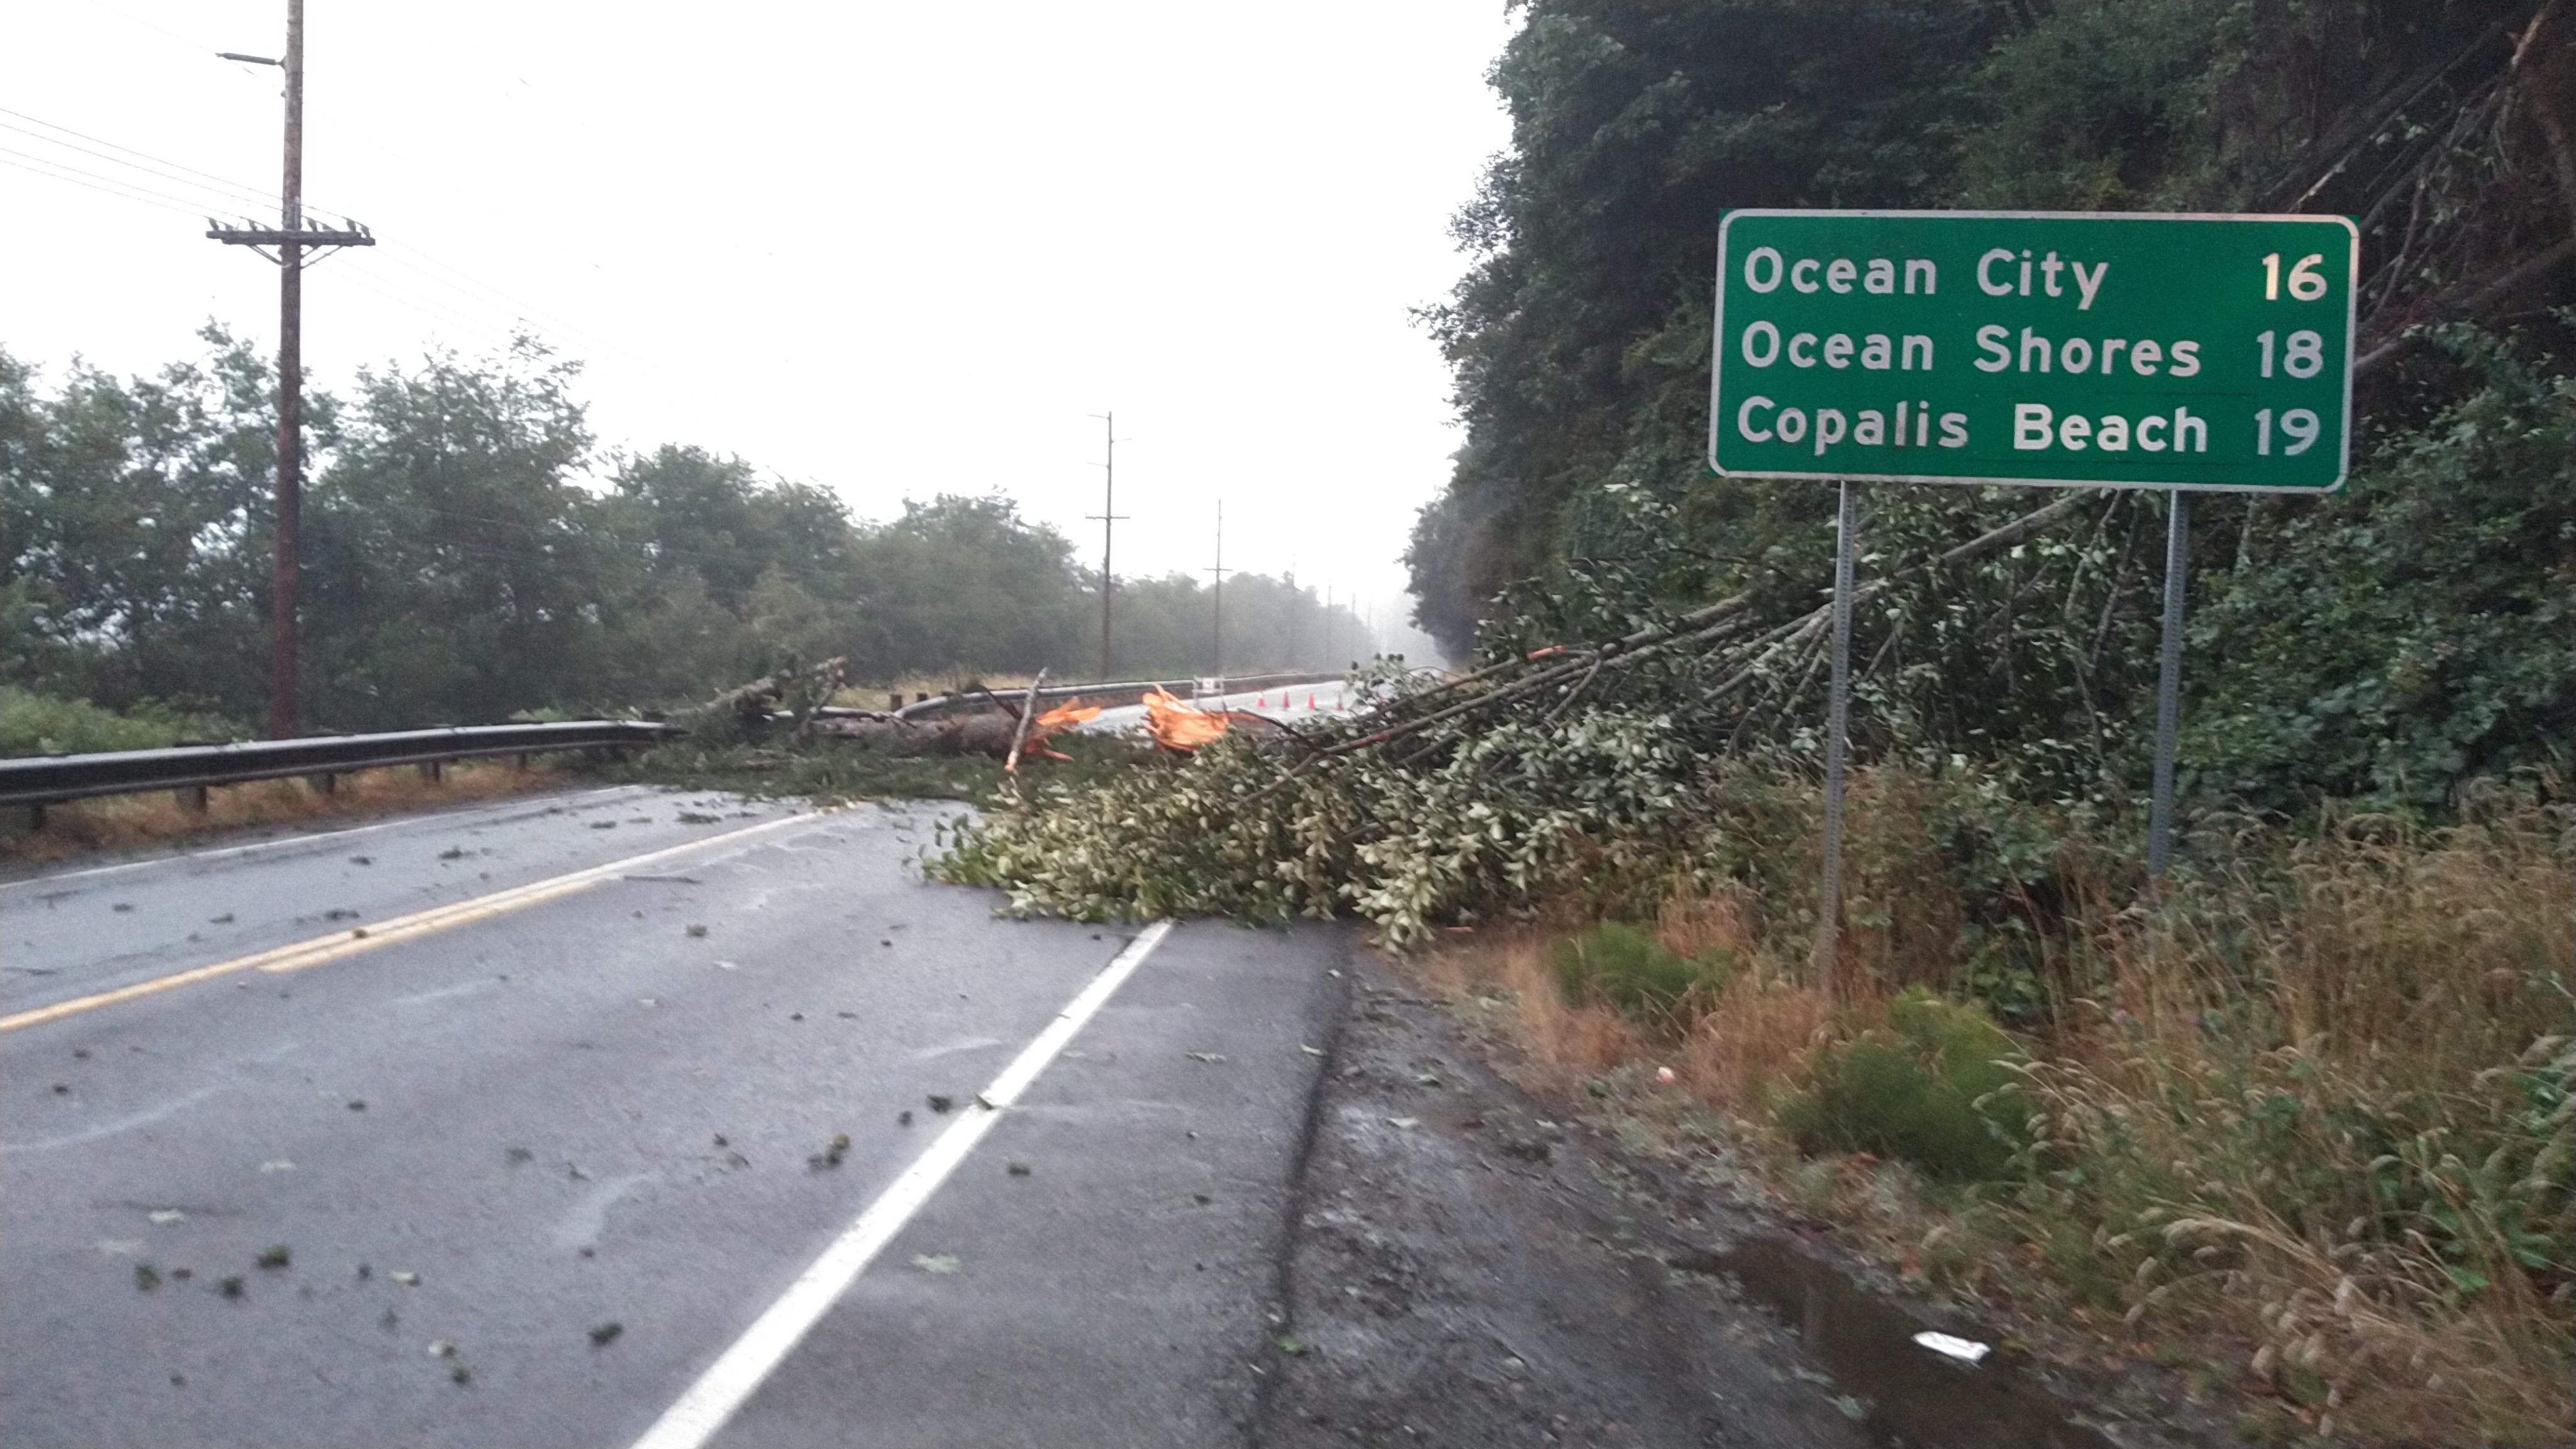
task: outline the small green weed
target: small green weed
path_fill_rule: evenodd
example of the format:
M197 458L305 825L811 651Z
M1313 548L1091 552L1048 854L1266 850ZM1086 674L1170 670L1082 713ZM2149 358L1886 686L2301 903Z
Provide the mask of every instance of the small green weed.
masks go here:
M1600 998L1634 1013L1672 1018L1680 1013L1694 987L1718 989L1733 970L1732 954L1723 946L1714 946L1700 957L1688 958L1675 954L1646 929L1608 920L1554 944L1553 963L1559 987L1571 1003Z
M1994 1181L2009 1175L2029 1109L2013 1089L2022 1050L1977 1008L1945 1001L1915 987L1890 1003L1890 1027L1820 1051L1811 1062L1809 1082L1783 1105L1779 1121L1803 1150L1811 1153L1863 1151L1911 1163L1936 1179L1955 1182Z

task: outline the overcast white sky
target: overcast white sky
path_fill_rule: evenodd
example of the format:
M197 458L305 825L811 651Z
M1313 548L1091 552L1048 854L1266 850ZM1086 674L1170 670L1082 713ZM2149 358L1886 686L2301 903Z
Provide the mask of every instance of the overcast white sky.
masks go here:
M1118 414L1120 574L1204 568L1222 495L1228 566L1285 571L1398 612L1405 536L1456 447L1443 364L1406 309L1443 296L1462 267L1444 225L1509 131L1482 75L1509 30L1501 0L1278 4L644 5L308 0L306 193L312 206L367 222L384 244L327 259L307 276L305 356L317 386L343 386L356 365L496 348L520 322L584 363L593 427L609 447L692 442L837 490L867 517L939 491L1006 492L1097 560L1102 410ZM275 205L279 73L216 60L214 50L280 53L285 0L0 0L0 346L54 375L74 353L121 373L198 353L193 331L210 317L273 347L276 279L266 262L203 238L202 213L226 208L216 182L133 170L134 152L238 184L231 212ZM154 194L120 198L60 177L68 170Z

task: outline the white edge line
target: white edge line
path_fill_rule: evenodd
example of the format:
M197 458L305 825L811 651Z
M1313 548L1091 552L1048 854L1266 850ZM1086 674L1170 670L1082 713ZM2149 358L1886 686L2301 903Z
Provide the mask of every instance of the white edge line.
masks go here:
M699 1449L722 1428L973 1149L998 1118L998 1109L1011 1105L1171 931L1172 921L1150 923L1005 1067L968 1110L924 1151L875 1199L633 1445L633 1449Z

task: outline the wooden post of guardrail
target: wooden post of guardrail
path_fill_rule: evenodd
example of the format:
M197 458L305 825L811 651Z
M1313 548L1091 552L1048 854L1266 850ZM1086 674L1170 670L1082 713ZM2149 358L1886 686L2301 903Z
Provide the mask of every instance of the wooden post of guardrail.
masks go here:
M419 775L423 780L434 783L442 781L444 762L437 760L422 761L418 766Z
M209 789L206 785L181 786L173 792L181 809L194 814L205 814L209 808Z
M45 828L47 820L47 806L42 803L32 803L24 806L24 816L25 828L30 832L40 832Z
M320 772L305 776L306 783L314 793L324 796L336 795L337 780L338 776L335 772Z

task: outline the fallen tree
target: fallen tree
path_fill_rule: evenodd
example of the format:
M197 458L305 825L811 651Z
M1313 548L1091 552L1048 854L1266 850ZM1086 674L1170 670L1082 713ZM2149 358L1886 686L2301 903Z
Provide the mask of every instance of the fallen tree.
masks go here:
M1674 870L1719 858L1733 755L1708 744L1761 712L1782 710L1814 681L1832 610L1807 588L1740 593L1589 645L1544 647L1435 683L1390 664L1354 679L1369 709L1278 729L1275 742L1229 731L1202 743L1184 768L1039 789L965 827L938 869L950 880L1004 887L1015 909L1097 919L1191 913L1264 920L1355 913L1373 922L1391 946L1418 946L1440 925L1478 920L1570 888L1592 893L1668 880ZM1898 564L1858 591L1858 603L1889 601L2078 516L2090 495L2070 494L1999 527ZM1645 688L1632 676L1618 692L1607 683L1641 670L1665 670Z

